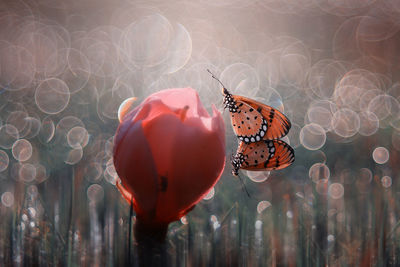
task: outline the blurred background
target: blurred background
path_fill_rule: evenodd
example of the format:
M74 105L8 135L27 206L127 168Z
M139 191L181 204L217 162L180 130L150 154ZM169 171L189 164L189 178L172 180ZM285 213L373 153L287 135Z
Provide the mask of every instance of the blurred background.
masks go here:
M211 69L232 93L253 98L284 111L292 122L292 128L286 140L295 148L296 162L283 171L240 173L252 198L244 193L240 181L232 177L229 161L219 182L190 214L170 226L168 236L168 264L172 266L400 266L400 244L399 215L400 87L400 2L393 0L254 0L140 1L82 0L60 1L47 0L15 1L0 2L0 266L123 266L129 262L129 254L135 259L135 246L129 252L129 207L115 188L117 177L112 160L113 137L118 125L118 109L123 101L131 97L138 97L140 101L151 93L166 88L191 87L196 89L208 111L214 105L223 111L219 84L205 70ZM236 150L237 144L226 112L227 161Z

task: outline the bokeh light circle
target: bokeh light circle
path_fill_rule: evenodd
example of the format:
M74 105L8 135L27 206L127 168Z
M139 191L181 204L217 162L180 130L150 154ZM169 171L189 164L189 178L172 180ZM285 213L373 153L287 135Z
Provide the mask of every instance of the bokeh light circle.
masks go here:
M358 131L360 127L360 119L358 115L353 110L345 108L343 108L334 113L332 120L332 127L335 133L340 136L343 137L347 138L352 136L356 134Z
M82 159L83 155L83 150L81 147L77 147L72 149L68 152L68 153L66 157L65 162L66 163L70 165L74 165L76 164Z
M259 183L263 182L267 180L270 174L270 171L245 171L247 176L248 176L250 180L254 182Z
M65 116L58 122L56 127L55 129L54 142L63 146L69 147L68 140L68 134L71 129L75 127L80 127L85 128L85 126L81 119L78 118L74 116ZM79 141L81 135L85 141L86 132L83 129L77 128L75 132L72 136L73 137L71 141L75 142L74 138L77 137ZM76 149L77 149L81 146L77 146Z
M267 201L263 200L265 201L260 201L257 205L257 212L260 214L269 207L271 206L271 203L268 201Z
M322 59L316 63L311 67L307 76L308 85L313 94L317 96L322 99L330 99L333 93L333 91L338 80L345 74L346 70L344 66L338 61L330 59Z
M63 81L68 82L68 86L66 89L63 85L65 93L68 88L68 92L72 94L81 91L87 84L91 73L90 64L85 54L78 50L73 48L67 48L58 51L58 55L64 57L62 61L66 60L67 65L63 70L59 80ZM59 86L61 87L61 83Z
M322 179L329 179L330 177L330 171L328 167L323 163L316 163L310 167L309 172L309 176L311 180L315 183Z
M24 136L29 130L30 125L26 119L28 116L28 114L24 111L18 110L10 113L7 117L6 124L12 125L17 128L20 138L24 137Z
M389 152L386 148L382 147L378 147L374 149L372 156L375 162L379 164L385 164L389 159Z
M317 150L319 149L325 144L326 140L326 134L324 129L318 124L314 123L311 123L306 125L301 129L300 134L300 142L306 149L311 150Z
M214 197L215 193L215 190L213 186L204 197L203 199L206 200L210 200Z
M89 162L85 168L85 177L88 181L93 182L99 181L103 172L102 165L97 162L91 162L90 164Z
M379 127L379 120L377 116L374 113L366 111L364 112L359 113L360 123L359 133L364 136L370 136L374 134L378 131Z
M49 178L49 174L45 166L44 166L40 164L37 164L35 165L36 169L36 175L35 182L38 184L43 182Z
M104 190L102 186L98 184L93 184L89 186L87 190L87 196L89 201L95 203L101 201L104 197Z
M167 18L159 14L153 14L145 17L139 20L134 22L125 29L121 45L125 54L126 63L129 68L133 68L137 66L153 66L158 64L165 60L168 54L168 45L171 39L172 31L172 26Z
M25 137L25 139L31 139L35 137L39 134L41 125L40 119L33 117L27 117L23 120L27 121L28 127L26 127L27 129L26 134L23 133L20 137Z
M55 130L55 126L53 120L49 117L45 117L42 121L38 136L39 140L43 143L47 143L51 141L54 136Z
M246 95L252 97L256 96L260 83L258 75L254 68L247 64L241 63L236 63L226 67L220 76L220 81L227 81L227 84L223 84L231 89L235 94Z
M382 186L386 188L387 188L391 187L392 183L392 181L391 177L387 176L383 176L381 179Z
M340 183L333 183L329 185L328 192L329 196L333 199L339 199L343 197L344 193L344 188L342 184Z
M104 176L105 180L109 182L110 183L115 185L118 178L119 178L114 166L115 165L111 162L112 163L107 164L106 169L104 171Z
M360 170L359 177L358 176L355 184L359 193L369 193L371 189L372 172L368 169L364 168Z
M182 224L184 224L185 225L189 223L187 217L185 216L183 216L180 220Z
M383 120L389 117L389 116L393 116L396 117L400 115L400 104L397 99L389 95L383 94L379 95L378 95L371 100L368 105L368 111L374 113L377 117L379 120Z
M1 197L1 202L5 207L9 207L13 206L14 202L14 194L10 192L6 191L8 192L4 192Z
M9 163L9 157L7 153L5 151L1 150L0 151L0 172L1 172L5 171L8 167Z
M104 148L106 155L108 155L110 157L114 156L113 155L114 140L114 136L111 137L106 140L105 146L105 150Z
M35 101L38 108L43 112L49 114L55 114L59 113L64 110L67 106L69 102L70 98L70 92L68 87L66 83L59 79L55 78L51 78L41 82L36 89L35 94Z
M370 184L372 180L373 176L371 170L370 170L367 168L361 168L359 171L358 178L357 182L364 184Z
M0 126L0 147L6 149L10 149L14 143L19 137L19 133L16 127L12 125L8 124L7 124Z
M15 159L21 162L26 161L31 158L32 154L32 146L30 142L28 140L24 139L19 139L13 144L12 149L12 153Z
M375 88L375 89L368 90L363 93L360 97L359 102L359 109L362 111L369 111L368 108L368 107L370 103L375 97L380 95L384 93L380 90Z
M318 106L314 106L310 108L309 108L307 112L308 120L309 123L313 123L317 124L321 126L328 132L331 128L332 112L326 108L324 107Z
M301 129L302 128L298 125L294 123L292 123L292 126L287 136L290 141L290 143L291 147L296 148L300 146L300 142L299 137Z
M122 121L124 116L129 113L130 110L131 112L134 102L138 99L135 97L132 97L125 99L120 105L118 109L118 119L120 122Z
M19 169L18 173L19 175L19 179L25 182L29 182L27 183L34 181L36 177L36 171L37 173L36 167L32 164L28 163L24 163L20 165L19 164Z
M67 141L70 147L71 146L73 148L84 148L87 144L89 140L89 135L87 131L84 127L78 126L77 126L70 129L67 134Z

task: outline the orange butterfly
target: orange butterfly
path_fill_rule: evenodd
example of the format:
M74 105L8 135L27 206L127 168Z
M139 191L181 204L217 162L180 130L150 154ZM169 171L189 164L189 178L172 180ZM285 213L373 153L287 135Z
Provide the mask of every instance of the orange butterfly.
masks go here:
M289 131L291 124L287 117L277 110L269 106L246 97L233 95L229 92L219 79L214 76L210 70L206 70L223 86L222 92L224 96L224 104L231 114L231 119L233 130L241 142L240 143L235 156L232 157L231 162L233 167L232 174L238 176L239 169L258 171L280 170L287 167L294 162L294 150L285 142L277 139L284 137Z
M254 171L262 171L277 170L282 169L287 167L293 163L295 158L293 148L291 147L285 142L281 140L263 140L258 142L247 144L240 142L238 149L235 155L231 161L233 167L232 174L237 177L239 169L249 170Z
M247 144L257 142L263 139L270 140L281 138L286 135L291 127L291 124L288 118L279 111L272 107L243 96L233 95L229 92L219 79L215 77L211 71L207 69L207 70L212 76L215 79L223 86L222 92L224 96L224 104L231 114L231 121L234 132L239 139Z

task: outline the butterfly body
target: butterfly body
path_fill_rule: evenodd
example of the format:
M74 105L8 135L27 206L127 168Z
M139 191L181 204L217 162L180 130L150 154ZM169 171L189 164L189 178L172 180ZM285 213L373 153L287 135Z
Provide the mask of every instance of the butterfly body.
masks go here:
M238 112L239 108L237 105L236 101L234 100L233 95L229 93L229 91L225 88L223 88L224 99L223 102L225 110L227 107L230 113L234 113Z

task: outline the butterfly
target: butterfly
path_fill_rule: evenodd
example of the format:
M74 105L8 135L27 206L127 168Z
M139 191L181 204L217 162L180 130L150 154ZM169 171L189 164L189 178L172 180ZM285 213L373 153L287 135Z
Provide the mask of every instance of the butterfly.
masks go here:
M233 168L232 174L237 177L240 169L255 171L262 171L277 170L285 168L292 164L295 158L293 148L285 142L277 139L284 137L289 131L291 124L288 118L279 111L269 106L246 97L231 94L222 83L219 79L215 77L211 71L206 69L223 87L222 92L224 96L224 104L231 114L231 121L234 132L240 140L236 155L232 155L231 162Z
M232 173L234 176L238 176L239 169L249 170L254 171L262 171L279 170L287 167L293 163L295 158L293 148L285 142L281 140L263 140L253 143L247 144L243 142L240 142L235 156L232 158L231 163L233 168Z
M278 139L284 137L289 131L291 124L288 118L278 110L272 107L243 96L233 95L229 92L219 79L215 77L211 71L207 69L207 70L212 76L215 79L223 86L222 91L224 98L223 102L224 108L228 108L231 116L231 123L234 131L239 140L247 144L257 142L264 139L269 140Z

